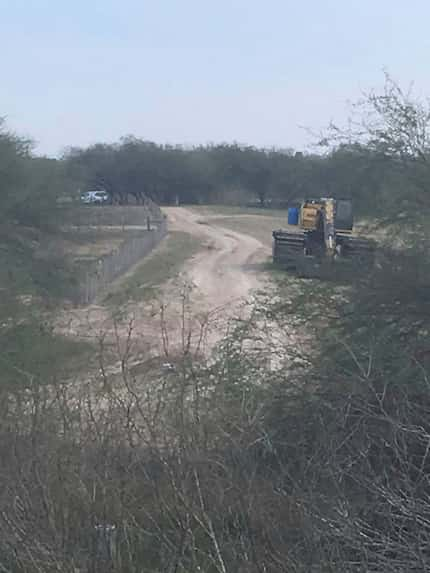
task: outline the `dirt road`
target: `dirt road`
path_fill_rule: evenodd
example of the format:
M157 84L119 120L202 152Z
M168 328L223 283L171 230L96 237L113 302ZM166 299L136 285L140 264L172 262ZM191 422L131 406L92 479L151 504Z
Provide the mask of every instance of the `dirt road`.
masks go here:
M188 343L195 347L210 349L224 334L228 321L233 317L243 316L247 312L246 303L252 297L252 293L264 285L263 275L255 267L269 257L268 248L255 238L245 234L223 228L215 216L203 216L189 209L178 207L164 208L169 220L169 229L184 231L194 236L203 246L199 253L187 261L179 275L161 288L159 299L150 303L130 303L123 309L121 324L114 324L110 311L106 306L94 304L86 308L65 312L56 329L64 334L91 338L104 336L104 340L125 338L130 324L133 323L133 340L138 340L141 349L152 354L163 352L175 352ZM152 256L158 256L155 250Z
M198 293L201 301L207 309L223 307L248 298L254 289L262 286L262 280L258 273L251 268L253 264L264 261L267 255L267 250L260 241L248 235L225 229L218 224L216 216L202 216L186 208L165 208L171 228L187 232L204 239L206 249L185 266L183 276L187 277Z

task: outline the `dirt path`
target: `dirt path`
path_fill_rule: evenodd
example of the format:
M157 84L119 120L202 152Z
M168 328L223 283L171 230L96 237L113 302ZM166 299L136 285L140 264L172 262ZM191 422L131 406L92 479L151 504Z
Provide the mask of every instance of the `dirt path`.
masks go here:
M57 331L68 335L93 338L104 336L106 340L116 341L127 338L127 332L132 322L133 338L143 352L154 354L168 351L175 352L188 343L193 347L211 349L224 333L230 318L242 316L247 312L246 304L255 290L264 287L264 279L254 266L268 258L268 248L255 238L245 234L225 229L217 223L217 216L203 215L181 207L164 208L169 220L169 229L187 232L203 243L203 249L185 264L179 276L167 283L161 290L159 300L151 303L131 303L123 310L121 323L114 324L110 310L104 306L94 304L86 308L65 312L57 325Z
M207 309L216 308L229 305L236 301L247 299L251 294L253 290L262 286L262 278L250 267L254 263L264 261L267 255L267 250L261 242L248 235L228 230L218 225L216 216L202 216L186 208L165 208L170 224L170 228L187 232L206 239L207 250L194 258L190 263L185 266L184 273L195 287L199 294L200 299Z

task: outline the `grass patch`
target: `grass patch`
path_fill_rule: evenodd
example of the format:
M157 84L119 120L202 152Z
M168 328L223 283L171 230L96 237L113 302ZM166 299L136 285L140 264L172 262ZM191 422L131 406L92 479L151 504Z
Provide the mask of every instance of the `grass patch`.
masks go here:
M216 220L217 224L228 229L242 233L253 237L262 242L266 247L271 248L272 242L272 232L274 229L287 228L286 219L284 218L268 216L266 217L236 217L224 217Z
M272 243L272 230L286 227L285 220L276 217L258 218L250 218L226 217L217 221L220 226L239 232L246 234L255 238L263 243L266 247L271 247Z
M60 237L65 240L64 249L68 256L73 258L78 257L91 257L95 259L105 255L109 254L116 249L134 233L118 230L87 230L83 231L78 229L73 232L63 232Z
M147 300L154 297L159 287L178 273L185 262L200 250L201 245L196 237L182 231L172 231L162 243L152 252L150 256L136 266L120 280L114 290L107 295L105 301L112 305L119 306L130 301L138 301Z
M193 206L190 208L203 216L207 216L209 225L211 216L217 216L216 220L216 224L230 230L237 231L255 238L261 242L267 247L271 248L272 242L272 230L283 228L288 228L287 219L287 211L280 209L267 209L248 207L217 205L206 205L202 206Z
M93 347L87 342L77 341L53 334L49 328L42 326L38 321L32 321L4 330L0 335L1 352L0 357L0 384L2 388L7 387L13 388L26 387L35 382L40 383L50 383L54 379L58 379L75 374L81 370L83 366L87 367L89 359L94 352Z
M40 256L39 248L42 241L48 244L58 239L58 234L23 227L17 228L11 226L5 229L1 237L0 258L0 389L15 389L28 387L32 383L49 383L53 380L71 376L87 365L93 349L87 342L78 342L55 335L46 323L49 313L69 291L73 283L73 277L64 260L59 257Z
M287 215L287 209L276 209L252 207L223 205L192 205L188 207L201 215L223 215L227 216L242 215L250 215L282 218L286 225Z
M40 235L35 232L13 236L2 236L0 247L0 290L1 294L0 309L0 316L13 316L16 309L12 308L16 302L16 298L23 295L30 296L52 302L67 295L73 277L63 258L57 257L46 258L39 255L37 251ZM55 242L56 235L48 236L51 241Z

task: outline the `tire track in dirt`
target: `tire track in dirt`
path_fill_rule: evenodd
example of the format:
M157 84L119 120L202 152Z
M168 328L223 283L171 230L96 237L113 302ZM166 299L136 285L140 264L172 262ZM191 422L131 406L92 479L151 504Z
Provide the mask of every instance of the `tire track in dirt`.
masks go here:
M250 264L264 261L267 256L267 248L258 240L245 234L225 229L217 223L217 219L209 216L203 217L186 208L165 208L172 229L184 231L206 240L207 248L204 252L197 255L192 261L185 265L184 272L196 288L202 301L207 309L220 307L228 305L235 301L248 298L254 289L261 287L263 282L258 273L249 268Z

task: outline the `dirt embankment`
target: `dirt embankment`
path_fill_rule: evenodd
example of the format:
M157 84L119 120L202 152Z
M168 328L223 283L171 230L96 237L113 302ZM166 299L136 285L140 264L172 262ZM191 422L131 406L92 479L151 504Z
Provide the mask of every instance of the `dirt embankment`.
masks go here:
M228 320L246 313L245 302L249 300L256 289L263 288L265 280L257 265L265 261L269 253L267 245L247 234L223 228L215 216L204 216L182 207L165 208L171 230L183 231L192 235L202 244L202 250L185 264L179 276L162 286L157 301L126 304L121 310L121 321L113 322L111 309L102 304L94 304L88 307L66 311L62 314L57 324L57 331L67 335L96 339L103 336L107 340L124 339L132 323L133 338L143 352L156 354L160 352L174 352L190 342L192 347L209 348L224 334ZM157 249L151 256L157 257Z

